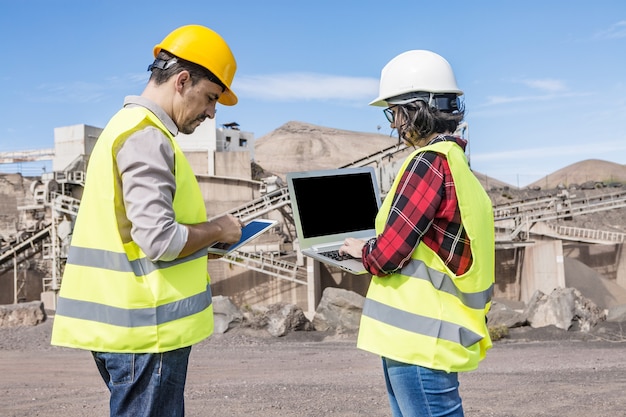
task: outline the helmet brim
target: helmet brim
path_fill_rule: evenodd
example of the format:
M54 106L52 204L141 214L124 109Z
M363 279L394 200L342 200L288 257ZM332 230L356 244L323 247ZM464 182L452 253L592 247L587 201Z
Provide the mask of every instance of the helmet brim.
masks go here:
M379 97L369 103L370 106L383 107L388 107L388 105L386 99L387 98Z
M218 100L219 103L226 106L232 106L237 104L238 102L238 97L230 89L226 89L220 96Z

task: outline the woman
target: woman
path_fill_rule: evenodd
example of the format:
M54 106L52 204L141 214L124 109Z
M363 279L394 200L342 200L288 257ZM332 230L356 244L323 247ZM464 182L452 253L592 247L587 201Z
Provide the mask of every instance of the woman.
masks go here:
M459 98L463 93L458 89L452 68L444 58L430 51L412 50L394 57L382 70L379 97L370 104L385 107L385 114L401 140L417 149L405 160L376 217L377 237L366 242L352 238L346 239L340 251L360 258L373 276L364 305L357 346L381 356L388 394L393 416L463 416L457 372L474 370L491 345L486 323L494 278L494 228L491 201L470 169L464 152L467 142L453 134L464 118L464 108Z

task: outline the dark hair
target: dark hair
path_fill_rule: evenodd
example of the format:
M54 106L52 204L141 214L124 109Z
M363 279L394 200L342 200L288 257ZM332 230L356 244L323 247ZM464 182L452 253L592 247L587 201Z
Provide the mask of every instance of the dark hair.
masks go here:
M206 79L221 86L223 91L226 89L225 85L210 71L202 66L178 57L162 49L157 56L155 63L148 68L152 73L150 77L150 81L153 81L156 85L160 85L164 83L173 76L183 71L188 71L191 77L192 86L194 85L202 79ZM171 65L166 65L163 69L155 65L159 61L166 62L175 58L177 60Z
M463 106L457 111L451 112L445 112L429 106L428 104L422 101L416 101L406 104L398 105L398 110L402 115L402 124L396 127L398 131L399 138L405 139L411 142L418 141L427 138L434 133L455 132L458 126L464 118L465 110Z

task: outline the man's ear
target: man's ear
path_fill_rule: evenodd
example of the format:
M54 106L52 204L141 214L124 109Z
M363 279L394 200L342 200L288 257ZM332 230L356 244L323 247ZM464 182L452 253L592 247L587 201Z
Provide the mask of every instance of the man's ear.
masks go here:
M185 87L186 86L191 84L191 80L190 73L185 70L175 75L175 86L176 90L178 93L182 93L182 92Z

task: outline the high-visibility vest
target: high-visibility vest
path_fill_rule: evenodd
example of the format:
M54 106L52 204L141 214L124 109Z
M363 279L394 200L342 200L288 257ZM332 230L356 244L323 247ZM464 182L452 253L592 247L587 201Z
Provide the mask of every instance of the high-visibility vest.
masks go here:
M401 168L376 218L377 235L383 231L399 181L408 164L415 155L429 150L444 154L448 161L455 184L463 224L471 245L473 260L471 267L465 274L457 276L448 268L438 255L421 241L409 260L399 272L385 277L373 276L364 304L357 343L358 348L401 362L449 372L469 371L476 368L492 345L485 318L490 306L495 274L494 227L491 201L476 177L471 173L463 150L454 142L446 141L420 148L408 157Z
M163 352L192 345L210 336L213 331L213 311L207 266L207 250L203 249L186 257L167 262L150 260L134 241L123 241L119 226L131 227L125 213L121 184L115 161L116 152L130 135L147 127L157 127L170 139L175 154L175 177L176 187L173 203L176 221L185 224L194 224L206 221L206 210L203 197L195 176L187 160L171 134L158 118L144 107L122 108L111 120L99 138L90 158L84 191L76 221L55 314L51 343L55 345L105 352L150 353Z

